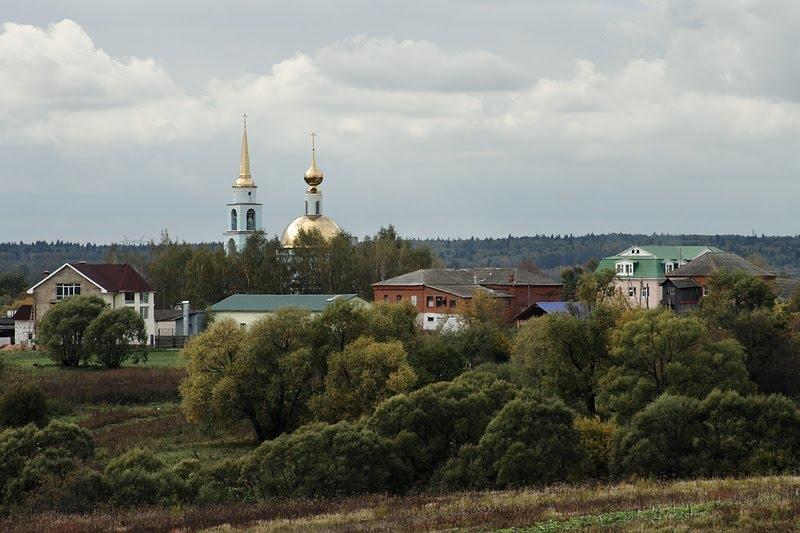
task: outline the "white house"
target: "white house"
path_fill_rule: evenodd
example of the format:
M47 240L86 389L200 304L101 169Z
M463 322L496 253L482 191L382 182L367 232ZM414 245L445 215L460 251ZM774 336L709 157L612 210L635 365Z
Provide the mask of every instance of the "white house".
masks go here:
M32 308L35 340L35 326L50 307L62 299L78 295L91 295L100 297L112 308L128 307L134 309L144 320L150 341L156 333L154 306L155 292L149 284L130 264L91 264L83 262L65 264L46 276L26 292L35 298Z

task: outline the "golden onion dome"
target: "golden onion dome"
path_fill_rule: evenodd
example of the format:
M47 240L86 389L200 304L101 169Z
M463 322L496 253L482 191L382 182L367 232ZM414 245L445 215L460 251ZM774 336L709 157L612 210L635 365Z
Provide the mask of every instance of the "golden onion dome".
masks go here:
M288 248L294 248L297 239L301 231L307 232L318 231L325 240L329 241L341 234L341 229L336 222L329 218L324 216L312 216L306 215L297 218L287 226L282 235L281 240L283 247Z
M318 168L315 157L315 151L316 150L312 149L312 156L311 165L305 173L304 178L305 182L311 187L315 187L320 185L324 178L322 171Z

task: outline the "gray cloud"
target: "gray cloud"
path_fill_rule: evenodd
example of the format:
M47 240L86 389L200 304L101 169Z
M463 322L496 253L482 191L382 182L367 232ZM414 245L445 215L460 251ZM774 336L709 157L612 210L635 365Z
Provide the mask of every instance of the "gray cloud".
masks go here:
M407 234L427 236L619 231L800 232L800 225L785 216L800 188L796 181L800 108L796 96L797 66L786 44L798 18L793 4L776 2L773 11L748 2L650 2L634 5L622 20L616 6L603 10L591 3L573 2L550 25L563 25L570 12L579 26L589 17L616 44L615 53L573 53L570 36L545 43L564 58L548 64L507 45L516 19L523 23L554 8L468 3L456 17L459 25L477 25L488 14L508 21L508 31L488 26L473 35L485 48L446 37L402 38L353 30L350 35L327 35L329 40L291 49L267 64L242 59L236 75L226 64L219 75L187 79L187 71L146 52L120 56L109 51L115 39L99 40L81 24L68 19L48 25L5 24L0 35L0 131L1 179L15 199L0 240L44 238L113 240L128 236L156 236L162 227L191 240L218 240L238 151L238 116L245 111L250 115L253 169L270 231L278 234L301 206L309 130L318 130L328 212L346 228L361 235L391 221ZM396 35L412 34L429 22L409 18ZM31 223L27 213L33 201L46 213ZM203 61L201 41L198 52L191 60ZM670 193L686 200L672 202Z

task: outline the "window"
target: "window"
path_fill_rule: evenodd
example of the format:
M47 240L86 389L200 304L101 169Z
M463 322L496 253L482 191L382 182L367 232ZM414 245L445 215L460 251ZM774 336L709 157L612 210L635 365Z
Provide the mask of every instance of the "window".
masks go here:
M145 306L143 306L139 308L140 315L142 319L147 320L149 317L149 307Z
M411 297L410 295L410 301L411 305L415 306L416 308L417 304L417 297L416 295L412 295Z
M628 287L628 297L631 298L635 298L636 296L636 287Z
M388 303L389 297L388 295L384 295L383 300L386 303Z
M320 202L318 199L315 203L315 213L316 215L320 215Z
M247 326L245 323L240 323L239 325L241 330L243 331L246 330Z
M449 305L451 308L455 308L456 306L456 300L452 299L451 299L449 303Z
M396 302L400 303L402 300L402 295L397 295L396 298Z
M665 272L668 273L669 273L676 269L676 264L672 262L666 262L665 265Z
M126 304L133 304L134 302L135 293L131 292L125 292L124 295Z
M228 253L232 255L236 253L236 245L234 239L230 238L228 242Z
M308 202L306 199L305 204L305 214L308 215Z
M247 210L246 217L246 229L249 231L255 231L255 210L251 208Z
M80 287L80 283L58 283L56 286L56 300L60 300L70 296L81 295Z
M628 276L633 274L634 268L634 264L631 262L624 261L616 263L616 274L621 275Z
M641 297L645 299L649 298L650 297L649 290L650 287L648 286L643 286L641 290Z
M702 292L703 292L703 296L707 296L709 294L709 290L705 287L703 287Z
M231 225L230 229L234 231L238 229L238 217L237 212L234 208L231 212Z
M441 307L446 305L446 301L447 301L445 297L437 296L436 297L435 303L436 307Z
M140 303L149 303L149 293L145 292L141 293L140 294Z
M432 317L427 317L427 321L430 322L434 322L434 317L430 316Z
M427 296L426 301L426 306L429 307L433 307L434 305L434 300L433 296Z

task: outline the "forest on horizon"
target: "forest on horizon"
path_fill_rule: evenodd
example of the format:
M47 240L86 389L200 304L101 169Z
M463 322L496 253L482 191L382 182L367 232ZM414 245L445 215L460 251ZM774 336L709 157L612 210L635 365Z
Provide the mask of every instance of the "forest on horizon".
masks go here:
M782 276L793 277L800 275L800 236L781 236L628 234L614 233L610 234L566 235L540 235L515 237L452 239L409 239L416 246L429 246L445 266L455 268L482 266L516 266L533 262L550 275L558 277L561 268L585 264L589 260L612 255L632 245L705 245L714 246L760 262ZM91 262L129 262L142 269L147 264L150 253L150 244L85 244L62 241L38 241L31 243L10 242L0 243L0 272L20 272L30 281L40 278L43 271L51 271L66 262L84 260ZM220 246L222 243L199 243L196 245Z

